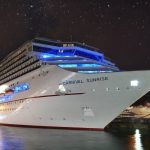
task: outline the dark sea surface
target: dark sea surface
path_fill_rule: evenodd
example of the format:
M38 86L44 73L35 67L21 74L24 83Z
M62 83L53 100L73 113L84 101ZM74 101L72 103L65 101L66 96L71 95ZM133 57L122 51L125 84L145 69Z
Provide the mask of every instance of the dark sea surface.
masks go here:
M131 131L113 131L115 132L107 131L80 131L64 130L44 129L24 128L12 127L8 127L0 126L0 150L150 150L150 131L148 130L140 131L142 130L135 129Z

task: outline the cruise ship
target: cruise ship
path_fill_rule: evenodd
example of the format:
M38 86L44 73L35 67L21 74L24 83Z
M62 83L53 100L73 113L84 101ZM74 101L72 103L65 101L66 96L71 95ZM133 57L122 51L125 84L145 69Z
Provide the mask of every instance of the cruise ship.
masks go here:
M105 57L103 53L97 48L76 42L68 42L54 41L42 38L36 38L25 43L16 50L12 52L0 62L0 125L12 126L29 127L55 128L62 129L96 130L102 130L125 109L150 91L150 71L121 71L110 59Z

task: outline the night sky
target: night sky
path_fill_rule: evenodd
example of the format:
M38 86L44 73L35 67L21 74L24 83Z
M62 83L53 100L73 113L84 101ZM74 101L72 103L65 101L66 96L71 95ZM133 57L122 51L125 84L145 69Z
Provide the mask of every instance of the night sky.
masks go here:
M103 51L106 56L111 58L122 70L139 70L150 69L150 0L0 0L0 60L9 53L19 47L22 43L35 37L44 37L49 38L54 40L69 41L76 41L83 42L89 45L95 46Z

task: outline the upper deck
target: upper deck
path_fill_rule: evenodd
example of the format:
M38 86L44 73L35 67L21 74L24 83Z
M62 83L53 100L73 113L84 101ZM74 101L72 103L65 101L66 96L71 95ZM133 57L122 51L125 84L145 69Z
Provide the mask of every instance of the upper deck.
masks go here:
M111 72L118 71L120 70L115 66L115 64L114 63L107 59L106 58L102 52L101 53L99 49L81 43L75 42L67 42L53 41L41 38L37 38L30 41L29 41L25 43L16 50L12 52L7 56L0 62L0 84L10 81L16 78L32 71L46 64L47 65L56 65L64 69L76 72L85 73Z
M103 53L98 49L94 47L89 46L81 43L75 42L67 42L53 41L49 41L41 39L36 39L32 41L33 47L33 55L36 55L38 59L39 59L49 64L53 64L57 65L62 68L73 71L85 73L104 72L108 72L119 71L119 70L115 65L115 64L105 57Z

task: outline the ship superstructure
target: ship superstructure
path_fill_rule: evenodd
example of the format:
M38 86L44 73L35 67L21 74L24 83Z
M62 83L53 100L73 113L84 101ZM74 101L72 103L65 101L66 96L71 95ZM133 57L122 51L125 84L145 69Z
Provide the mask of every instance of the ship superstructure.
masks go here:
M103 53L100 53L96 52L97 49L97 51L100 50L77 42L67 43L50 41L39 39L35 39L30 42L25 43L24 45L15 51L9 54L5 59L1 61L0 68L0 84L10 81L16 78L34 70L38 68L43 64L56 65L63 68L67 70L70 70L76 72L88 73L105 72L110 72L119 70L115 65L115 64L105 58ZM92 51L90 50L94 50L96 51Z
M121 72L112 61L104 56L104 54L97 48L76 42L67 42L53 41L41 38L38 38L25 43L15 51L14 51L1 61L0 66L0 124L4 125L23 126L62 128L99 130L103 128L128 106L137 100L149 91L149 81L147 77L150 75L149 71L145 71Z

